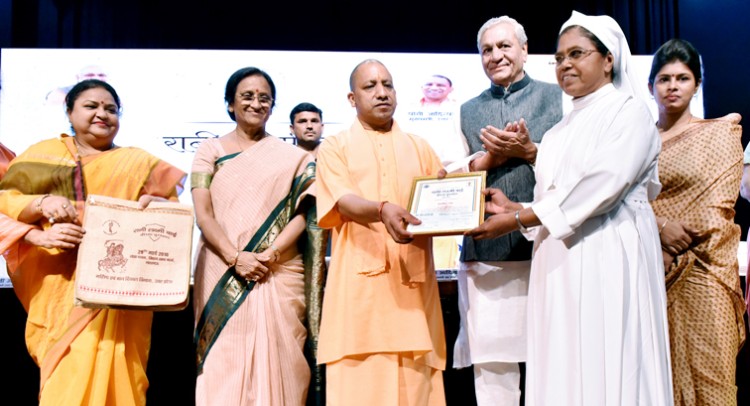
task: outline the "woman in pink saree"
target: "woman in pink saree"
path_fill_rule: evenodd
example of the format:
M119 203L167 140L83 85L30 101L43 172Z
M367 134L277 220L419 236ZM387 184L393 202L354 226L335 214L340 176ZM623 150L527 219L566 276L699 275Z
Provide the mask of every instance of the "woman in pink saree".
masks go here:
M196 153L192 168L191 185L197 220L202 236L196 258L194 293L198 374L196 396L196 405L300 405L305 402L311 371L302 349L307 335L305 325L305 277L302 256L297 243L306 228L308 208L315 206L306 197L314 177L314 162L310 154L266 133L265 126L274 104L275 88L271 78L263 71L251 67L238 70L228 80L225 95L228 113L237 124L234 130L221 137L204 141Z

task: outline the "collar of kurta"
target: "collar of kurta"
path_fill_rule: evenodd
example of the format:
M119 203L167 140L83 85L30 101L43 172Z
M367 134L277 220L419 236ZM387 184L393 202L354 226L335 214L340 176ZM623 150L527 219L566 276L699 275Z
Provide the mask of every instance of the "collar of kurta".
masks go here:
M498 98L502 98L506 97L511 94L524 88L531 83L531 79L528 74L524 73L524 77L520 81L512 83L508 88L502 86L491 83L490 92L493 97Z

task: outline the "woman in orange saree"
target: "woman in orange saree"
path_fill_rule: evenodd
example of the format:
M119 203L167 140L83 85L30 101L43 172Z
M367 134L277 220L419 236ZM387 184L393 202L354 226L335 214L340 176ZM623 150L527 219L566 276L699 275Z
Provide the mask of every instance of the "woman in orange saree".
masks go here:
M0 253L5 252L14 241L22 237L26 232L24 224L16 221L1 213L0 214ZM16 156L14 152L9 149L0 142L0 181L7 171L9 164Z
M27 312L26 341L30 355L40 367L40 405L145 405L148 382L145 371L150 344L151 311L90 309L74 306L74 290L77 249L85 231L80 227L86 194L96 194L137 201L144 207L152 200L177 199L185 173L138 148L118 147L113 142L119 128L120 101L114 89L103 81L87 80L79 83L69 92L66 100L67 110L75 135L45 140L31 146L12 162L0 185L0 212L17 221L13 227L0 233L0 245L10 247L5 253L14 290Z
M306 226L308 209L315 207L305 198L314 179L314 163L311 155L266 133L265 126L273 106L275 88L270 77L258 68L239 69L228 80L225 96L229 115L237 124L233 131L219 138L205 140L196 152L191 175L191 187L198 225L202 233L196 258L194 295L198 375L196 386L196 405L303 405L310 381L310 368L303 352L307 332L305 328L305 272L298 242Z
M702 120L691 116L689 105L701 82L700 56L692 45L684 40L670 40L661 47L655 55L649 79L649 88L659 108L659 119L657 123L663 143L659 161L659 178L664 187L652 205L657 216L665 265L668 313L675 405L737 404L737 388L735 384L736 356L745 339L743 315L745 309L738 272L737 252L741 230L734 222L734 208L742 174L741 126L726 119Z

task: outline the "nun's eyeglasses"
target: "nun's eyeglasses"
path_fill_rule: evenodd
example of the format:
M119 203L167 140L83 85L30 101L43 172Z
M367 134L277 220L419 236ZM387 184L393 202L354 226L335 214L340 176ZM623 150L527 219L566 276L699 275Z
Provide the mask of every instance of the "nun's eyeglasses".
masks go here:
M598 51L594 49L587 50L578 48L571 50L566 54L558 53L554 55L554 64L558 67L563 64L566 59L570 60L572 63L576 63L590 54Z

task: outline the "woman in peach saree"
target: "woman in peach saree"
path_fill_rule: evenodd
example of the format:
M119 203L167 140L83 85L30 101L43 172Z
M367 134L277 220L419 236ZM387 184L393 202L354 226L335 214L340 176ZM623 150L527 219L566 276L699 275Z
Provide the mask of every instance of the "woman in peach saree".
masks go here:
M652 203L657 219L665 263L668 315L675 405L737 404L735 376L737 354L745 339L743 314L745 310L738 272L737 250L740 238L740 227L734 223L734 208L740 186L743 154L741 142L741 127L728 119L702 120L691 115L689 105L701 82L701 66L698 51L687 41L675 39L667 42L656 52L649 79L649 88L659 108L658 128L662 139L662 149L659 159L659 179L663 186L660 194Z
M274 104L275 88L270 77L259 69L250 67L238 70L228 80L225 96L229 115L237 124L235 129L222 137L205 140L196 152L191 175L191 185L198 225L202 233L196 259L194 293L198 375L196 390L196 405L302 405L305 401L310 381L310 369L303 350L306 338L305 273L299 241L307 225L313 201L306 198L314 178L314 162L310 154L265 132L265 126Z

